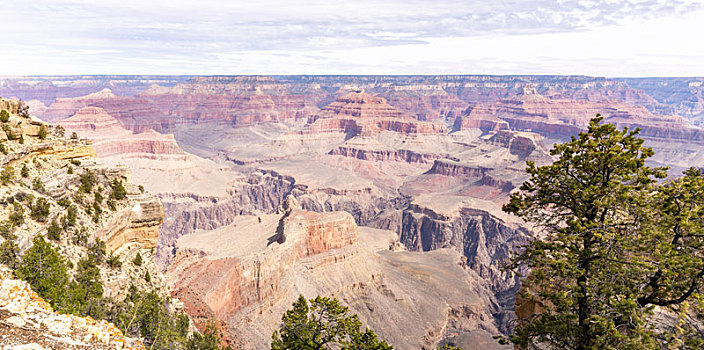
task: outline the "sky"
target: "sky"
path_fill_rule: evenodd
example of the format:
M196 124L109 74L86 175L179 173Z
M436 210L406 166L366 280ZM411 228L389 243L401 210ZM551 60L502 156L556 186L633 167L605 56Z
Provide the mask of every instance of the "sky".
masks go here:
M191 75L286 74L568 74L615 77L668 76L704 76L704 0L492 0L486 1L456 0L368 0L346 1L324 0L190 0L88 0L60 1L0 0L0 75L139 74Z

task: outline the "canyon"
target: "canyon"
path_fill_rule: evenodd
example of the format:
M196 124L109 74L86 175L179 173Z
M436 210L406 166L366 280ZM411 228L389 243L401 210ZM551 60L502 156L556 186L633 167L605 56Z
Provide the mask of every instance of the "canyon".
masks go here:
M618 127L640 128L647 145L656 151L652 163L678 169L704 165L704 129L699 127L703 112L701 78L661 79L614 79L573 76L284 76L209 77L127 76L59 77L0 77L0 95L24 99L32 115L88 139L99 160L136 184L130 191L146 219L133 212L115 220L116 233L100 233L116 250L128 240L156 248L152 262L164 272L164 283L201 329L212 318L227 325L226 340L243 348L265 348L283 313L300 294L334 296L359 315L360 320L397 348L432 348L444 342L470 348L503 348L491 337L508 332L515 317L513 307L519 278L503 271L500 264L533 236L532 229L500 208L526 178L525 162L550 163L550 147L583 130L597 113Z

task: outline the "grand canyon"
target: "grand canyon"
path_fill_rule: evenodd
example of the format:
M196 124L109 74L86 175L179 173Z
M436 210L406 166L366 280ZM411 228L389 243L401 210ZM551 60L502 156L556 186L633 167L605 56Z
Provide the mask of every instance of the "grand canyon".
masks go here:
M0 95L8 101L24 100L33 118L77 135L73 142L94 149L76 159L96 159L106 175L124 178L130 198L141 210L116 214L106 229L96 229L95 235L105 240L109 251L121 252L133 260L133 245L139 244L162 288L201 331L212 319L222 326L222 341L236 348L267 349L282 315L298 297L334 296L358 315L361 322L398 349L433 349L445 343L468 349L507 349L493 338L509 333L516 322L515 296L520 286L519 276L503 270L501 265L536 234L533 227L500 209L527 178L526 161L542 165L552 162L551 146L583 131L596 114L618 127L639 128L646 145L656 151L650 165L670 167L673 177L688 167L704 167L704 78L604 78L581 76L22 76L0 77ZM104 293L120 293L118 284ZM51 175L43 183L53 184Z

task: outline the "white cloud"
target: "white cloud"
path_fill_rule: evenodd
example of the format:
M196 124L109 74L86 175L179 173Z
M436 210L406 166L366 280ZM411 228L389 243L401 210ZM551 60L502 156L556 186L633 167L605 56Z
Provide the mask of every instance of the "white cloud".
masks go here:
M0 36L0 74L337 74L425 74L448 73L518 74L659 75L704 75L702 46L695 43L704 19L704 5L701 0L618 0L596 1L574 0L538 0L527 2L507 0L479 1L364 0L352 1L306 0L214 1L158 1L106 0L42 1L27 0L3 5L0 21L12 34Z

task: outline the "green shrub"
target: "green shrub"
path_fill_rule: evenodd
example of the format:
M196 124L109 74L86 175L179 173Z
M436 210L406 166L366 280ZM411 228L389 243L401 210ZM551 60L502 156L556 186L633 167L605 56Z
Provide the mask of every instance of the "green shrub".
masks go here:
M8 153L8 151L4 144L0 142L0 151L2 154L7 155Z
M144 280L149 283L150 281L151 283L151 278L149 273L148 271L145 273Z
M19 143L22 144L24 144L24 139L23 134L20 134L18 138L17 138Z
M137 266L141 266L143 261L142 262L142 257L140 253L138 252L135 257L132 261L133 264Z
M60 125L56 125L54 128L54 133L55 135L60 137L64 137L65 133L65 129L64 127Z
M109 209L113 211L117 210L116 209L116 202L112 199L107 199L109 200L105 203L107 204Z
M44 222L48 216L50 212L50 204L45 198L41 197L36 200L36 201L31 207L30 216L35 220L40 222Z
M141 193L144 193L145 191L144 187L142 186L144 185L138 185L138 189L139 189Z
M75 231L71 240L73 244L77 245L86 246L88 241L88 236L87 229L84 227L80 227L79 229L75 230Z
M88 248L88 255L95 261L100 264L105 263L106 251L106 246L105 242L97 238Z
M112 191L110 197L116 200L121 200L126 198L126 191L123 185L122 181L116 179L112 181L111 186Z
M39 177L36 177L33 181L32 185L32 189L36 191L41 193L45 192L45 189L43 183Z
M21 204L17 202L13 202L13 210L10 214L8 220L11 226L15 227L18 226L22 225L24 222L24 210Z
M70 165L67 170L67 174L73 174L74 172L72 167Z
M23 164L22 168L21 169L21 175L22 177L27 178L29 175L29 170L26 164Z
M72 133L70 137L72 139L78 139L78 134L76 132L72 132Z
M10 115L10 113L6 110L2 109L4 110L0 110L0 122L1 122L5 123L9 121Z
M15 140L17 139L17 135L16 135L11 127L5 124L4 123L1 127L2 129L5 133L8 140Z
M72 159L71 158L70 163L75 166L79 166L81 165L81 161L77 159Z
M14 177L14 170L13 168L8 166L4 168L2 172L0 172L0 181L3 185L7 185L11 183L13 181Z
M28 282L36 293L50 303L55 309L60 310L67 305L66 288L69 278L63 257L44 239L42 235L37 235L33 240L33 246L23 255L21 264L17 270L18 277Z
M41 140L45 140L47 136L47 129L45 125L43 124L42 124L39 129L38 134L38 138Z
M0 264L4 264L13 270L18 268L20 262L19 258L20 254L19 248L16 244L14 238L6 238L0 246Z
M52 220L52 221L48 228L47 229L47 237L52 240L56 241L60 241L61 237L61 233L62 229L61 228L56 221L57 220Z
M72 227L76 225L77 213L77 209L75 205L70 205L67 210L66 218L67 220L67 226L68 226Z
M219 342L220 344L220 339L218 336L218 328L214 322L210 322L206 327L202 334L196 333L194 332L188 339L186 346L186 350L216 350L220 349Z
M96 191L94 194L94 199L96 203L103 203L101 202L105 199L104 198L100 192Z
M96 177L94 173L89 170L86 170L81 176L80 180L81 184L79 187L79 190L85 193L91 193L94 185L96 182Z
M106 261L107 265L112 269L117 269L122 267L122 263L119 258L119 256L116 256L111 254Z
M20 100L19 102L18 111L18 115L25 118L30 118L29 110L29 106L28 106L24 103L25 102Z

